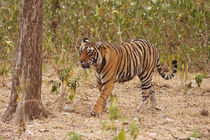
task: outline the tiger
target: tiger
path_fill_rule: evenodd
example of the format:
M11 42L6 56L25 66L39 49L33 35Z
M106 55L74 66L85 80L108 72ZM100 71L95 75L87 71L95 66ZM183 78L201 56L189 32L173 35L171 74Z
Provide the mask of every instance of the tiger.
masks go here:
M95 73L97 83L97 87L99 90L100 94L91 112L91 115L96 116L101 114L105 108L106 103L111 94L114 87L114 83L119 82L124 82L128 81L132 79L136 76L138 76L141 82L142 97L142 101L140 103L138 110L140 113L147 106L149 101L150 101L152 107L155 108L157 107L156 93L155 92L154 84L152 81L152 77L156 66L161 77L167 80L172 79L175 75L177 71L177 61L175 60L172 61L173 69L172 74L168 75L163 72L160 61L158 50L154 45L147 40L143 39L138 39L127 42L117 46L112 44L108 42L89 42L88 38L84 38L80 47L79 54L79 61L83 69L90 68L88 67L93 66Z

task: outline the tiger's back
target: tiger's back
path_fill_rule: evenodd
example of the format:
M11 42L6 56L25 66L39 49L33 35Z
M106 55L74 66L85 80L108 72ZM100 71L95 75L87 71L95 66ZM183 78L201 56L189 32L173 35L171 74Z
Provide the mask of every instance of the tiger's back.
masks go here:
M157 63L157 59L158 55L157 49L149 42L145 40L136 40L126 43L123 44L117 47L120 53L118 53L118 60L119 58L118 65L115 67L117 68L116 73L116 81L123 82L128 81L132 79L137 75L139 76L143 75L145 71L149 70L153 71Z

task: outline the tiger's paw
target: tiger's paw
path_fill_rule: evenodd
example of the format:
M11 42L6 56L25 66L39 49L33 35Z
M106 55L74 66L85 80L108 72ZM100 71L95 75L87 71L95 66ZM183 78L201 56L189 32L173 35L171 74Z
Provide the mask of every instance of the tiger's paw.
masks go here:
M95 117L99 117L100 113L101 115L103 111L104 110L100 109L93 108L91 112L91 115Z
M148 109L148 104L149 100L148 100L141 102L138 109L137 110L138 113L140 114L144 111Z
M98 117L99 117L99 114L94 111L92 111L91 114L91 116Z

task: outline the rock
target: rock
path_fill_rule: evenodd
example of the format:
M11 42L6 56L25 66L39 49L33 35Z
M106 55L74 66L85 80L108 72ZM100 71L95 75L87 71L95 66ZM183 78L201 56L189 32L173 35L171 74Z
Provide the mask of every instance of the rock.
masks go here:
M40 129L39 132L49 132L49 130L47 129Z
M210 88L205 88L207 89L204 89L203 93L207 93L210 92Z
M208 110L203 109L203 110L200 111L200 114L203 116L208 116L209 114Z
M157 134L158 133L152 132L148 132L147 134L151 137L155 138Z
M166 118L166 120L170 122L174 122L174 120L169 118Z
M185 85L189 88L195 88L196 86L196 85L195 81L192 81L187 84Z
M74 109L72 107L68 106L64 106L63 109L63 111L68 112L73 112Z
M165 87L166 88L172 88L172 86L168 84L164 84L160 86L161 88Z
M29 135L32 135L33 137L34 133L32 131L28 130L27 129L25 133Z

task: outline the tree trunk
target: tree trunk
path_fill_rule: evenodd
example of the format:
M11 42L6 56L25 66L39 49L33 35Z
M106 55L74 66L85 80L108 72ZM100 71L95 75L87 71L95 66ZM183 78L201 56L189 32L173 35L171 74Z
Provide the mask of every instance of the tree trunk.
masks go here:
M24 120L25 121L29 121L35 118L43 116L44 118L51 114L45 110L42 104L41 99L41 94L42 72L42 56L41 58L42 50L42 13L43 0L22 0L21 5L21 19L18 46L16 52L15 68L13 75L11 95L9 105L6 111L0 118L5 121L13 119L16 121ZM21 98L19 102L19 97Z

